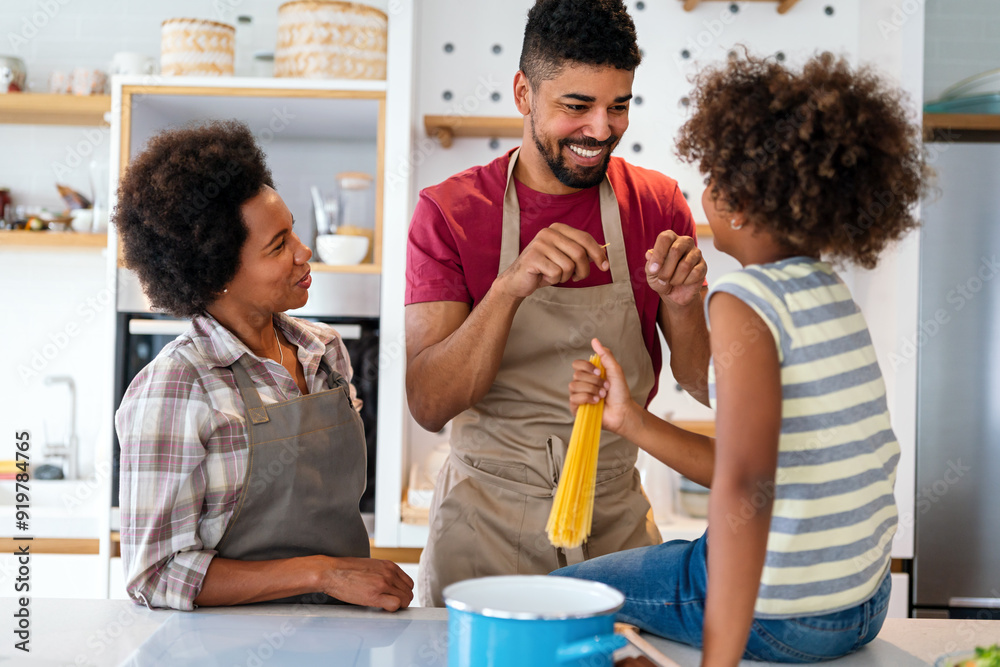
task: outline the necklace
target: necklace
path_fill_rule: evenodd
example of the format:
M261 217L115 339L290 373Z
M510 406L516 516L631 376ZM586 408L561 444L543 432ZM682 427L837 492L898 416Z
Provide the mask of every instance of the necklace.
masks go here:
M272 323L272 328L274 333L276 342L279 348L279 365L283 365L283 350L277 335L276 327Z

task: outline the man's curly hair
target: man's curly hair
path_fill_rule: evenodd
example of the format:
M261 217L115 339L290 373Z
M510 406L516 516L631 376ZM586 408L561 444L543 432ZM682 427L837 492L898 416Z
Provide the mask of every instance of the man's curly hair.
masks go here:
M240 253L249 233L241 215L241 206L267 186L273 187L272 177L263 154L247 125L236 121L219 121L181 129L164 131L150 139L143 152L132 161L120 182L114 221L121 239L126 266L136 272L153 307L180 317L203 314L238 271Z
M683 161L696 163L712 188L710 194L722 208L740 213L757 228L768 231L791 252L852 261L868 269L875 266L881 250L919 225L912 210L925 191L928 173L919 128L908 120L903 92L881 80L869 67L853 70L845 60L824 52L808 61L800 73L792 72L772 59L759 59L746 54L698 74L692 96L695 113L681 129L676 151Z
M528 13L519 66L533 88L542 81L554 78L566 64L607 65L630 71L635 70L641 60L634 24L622 0L538 0Z

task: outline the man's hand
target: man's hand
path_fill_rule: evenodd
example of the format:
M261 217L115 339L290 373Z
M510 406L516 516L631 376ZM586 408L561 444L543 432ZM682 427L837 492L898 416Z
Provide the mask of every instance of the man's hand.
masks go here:
M659 234L653 248L646 253L646 273L647 281L651 288L659 294L661 299L669 305L685 306L690 304L699 294L707 274L707 265L693 238L678 236L675 232L667 230Z
M500 286L507 295L514 298L525 298L541 287L556 285L572 280L581 280L589 275L591 262L595 263L601 271L608 271L609 265L605 249L598 244L590 234L562 223L555 223L541 230L512 264L498 277L496 286Z

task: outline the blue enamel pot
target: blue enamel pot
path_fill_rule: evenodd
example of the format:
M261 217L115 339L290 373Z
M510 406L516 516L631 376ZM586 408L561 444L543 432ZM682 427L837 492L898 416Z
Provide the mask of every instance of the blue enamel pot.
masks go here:
M605 584L563 577L537 576L498 576L467 580L446 587L442 593L449 611L449 667L612 667L612 652L626 645L626 640L614 632L615 613L624 605L624 595Z

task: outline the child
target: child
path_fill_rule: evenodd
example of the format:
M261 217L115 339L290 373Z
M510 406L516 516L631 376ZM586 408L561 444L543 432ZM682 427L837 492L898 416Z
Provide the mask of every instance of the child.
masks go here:
M608 373L603 383L588 361L575 361L570 401L572 407L606 398L602 428L627 438L691 479L711 487L708 530L701 538L620 552L558 570L554 574L603 581L626 593L620 619L675 641L704 647L702 666L733 666L742 658L787 662L811 662L844 656L872 640L882 627L890 591L890 549L898 518L893 493L899 447L890 425L883 380L863 317L847 289L825 258L873 267L881 250L918 225L911 212L924 190L925 168L919 130L907 121L901 93L881 82L869 69L853 71L846 62L824 53L793 73L774 61L743 57L702 73L696 81L694 115L682 129L677 152L707 175L703 203L717 248L738 259L744 268L717 281L706 300L711 336L710 392L717 411L715 440L689 433L656 418L631 399L614 355L596 339L592 343Z

